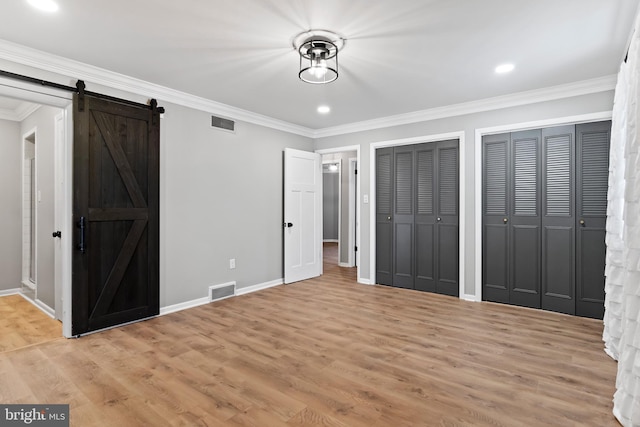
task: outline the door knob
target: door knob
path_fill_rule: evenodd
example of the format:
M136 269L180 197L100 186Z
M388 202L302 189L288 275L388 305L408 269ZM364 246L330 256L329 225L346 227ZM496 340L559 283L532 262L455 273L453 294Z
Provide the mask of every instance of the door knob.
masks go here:
M55 237L60 238L61 238L61 231L56 231L52 233L52 237L57 238Z
M585 221L584 219L580 219L579 223L581 226L585 226Z
M441 217L438 217L437 220L439 223L441 221Z
M507 223L508 221L507 217L506 219L505 217L503 220L503 223Z
M391 220L391 216L388 216L387 219L388 220L390 221Z
M284 224L285 226L285 227L289 228L293 227L293 224L290 222L288 222Z

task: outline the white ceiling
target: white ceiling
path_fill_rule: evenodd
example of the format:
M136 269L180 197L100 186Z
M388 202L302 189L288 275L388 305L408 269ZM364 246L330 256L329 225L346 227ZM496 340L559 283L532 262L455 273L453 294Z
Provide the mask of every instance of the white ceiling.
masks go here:
M4 0L0 2L0 39L51 53L198 96L313 129L318 129L564 84L616 74L625 51L639 0L236 0L57 0L61 10L52 14L36 11L24 0ZM311 29L327 29L346 37L346 45L339 55L340 77L329 85L311 85L298 80L298 56L291 43L296 34ZM494 74L495 65L512 61L517 69L508 75ZM323 117L315 111L319 104L328 104L333 110Z

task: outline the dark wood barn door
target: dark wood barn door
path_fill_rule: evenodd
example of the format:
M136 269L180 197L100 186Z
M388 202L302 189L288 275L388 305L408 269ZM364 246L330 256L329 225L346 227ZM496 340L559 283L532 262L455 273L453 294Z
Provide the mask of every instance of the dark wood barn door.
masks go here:
M72 297L72 334L77 335L159 314L159 114L157 109L132 106L85 95L83 99L74 98L74 207L74 241Z

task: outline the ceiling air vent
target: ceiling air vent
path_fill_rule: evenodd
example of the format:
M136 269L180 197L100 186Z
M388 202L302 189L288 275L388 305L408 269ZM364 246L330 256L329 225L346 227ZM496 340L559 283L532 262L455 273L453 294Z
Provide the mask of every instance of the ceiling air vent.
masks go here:
M235 121L228 119L220 117L215 116L211 116L211 125L212 127L231 132L235 132Z

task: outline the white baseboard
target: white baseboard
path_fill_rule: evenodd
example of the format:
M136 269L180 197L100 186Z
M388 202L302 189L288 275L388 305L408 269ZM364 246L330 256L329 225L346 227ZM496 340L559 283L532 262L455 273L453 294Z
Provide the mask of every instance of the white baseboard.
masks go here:
M160 316L196 307L210 303L209 296L200 298L160 308ZM235 296L242 295L266 289L283 284L283 279L277 279L272 281L258 284L242 288L236 288Z
M337 243L340 241L337 239L323 239L323 243Z
M476 295L466 294L462 294L460 297L460 299L467 301L475 302L479 302L480 300Z
M160 310L159 315L164 315L176 312L206 304L210 303L209 296L200 298L164 307L161 307Z
M5 296L20 294L21 290L20 288L13 288L15 289L0 290L0 297Z
M340 262L338 263L339 267L353 268L351 267L354 267L350 264L348 263Z
M53 319L55 319L55 310L50 307L39 299L33 300L24 295L22 292L17 293L45 314Z
M370 285L375 285L375 283L372 283L370 279L365 279L360 277L360 278L357 279L357 282L361 284Z
M236 288L236 296L238 296L258 291L262 290L281 285L284 283L284 279L277 279L275 280L241 288Z

